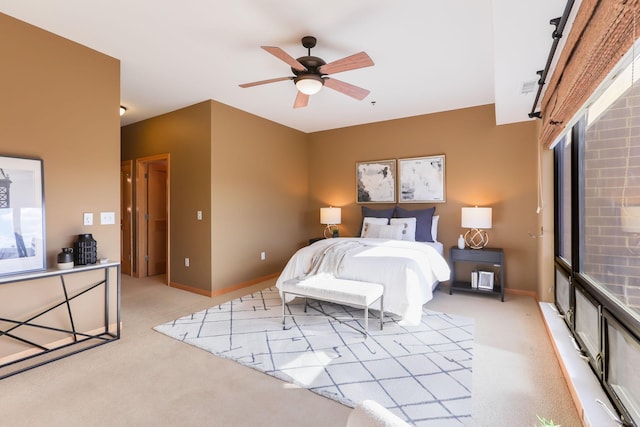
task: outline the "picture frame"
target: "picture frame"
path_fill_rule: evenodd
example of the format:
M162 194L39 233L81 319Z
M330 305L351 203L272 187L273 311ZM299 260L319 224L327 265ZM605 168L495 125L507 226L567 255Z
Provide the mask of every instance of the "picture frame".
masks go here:
M37 271L46 270L44 184L43 177L43 161L40 159L0 156L0 276L6 276Z
M390 160L364 161L356 162L356 202L360 204L371 203L396 203L396 159Z
M478 289L493 290L494 284L494 272L486 271L478 271L478 281L477 285Z
M432 156L398 159L399 180L398 203L446 203L445 186L445 155L436 155Z

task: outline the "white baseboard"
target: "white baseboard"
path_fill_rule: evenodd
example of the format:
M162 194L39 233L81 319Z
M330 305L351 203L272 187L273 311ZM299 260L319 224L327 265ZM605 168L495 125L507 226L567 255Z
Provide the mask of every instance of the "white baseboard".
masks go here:
M581 358L568 328L553 304L546 302L540 302L540 307L547 329L557 357L573 399L584 426L593 427L620 427L617 423L613 420L598 400L606 405L612 413L616 413L588 363Z

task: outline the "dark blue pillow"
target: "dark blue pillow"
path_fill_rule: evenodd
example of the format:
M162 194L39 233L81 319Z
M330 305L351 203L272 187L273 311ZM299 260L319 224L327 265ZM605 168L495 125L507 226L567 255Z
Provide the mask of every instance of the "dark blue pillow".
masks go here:
M416 233L415 240L423 242L434 242L433 238L431 234L432 223L432 219L435 212L435 207L418 210L407 210L400 207L395 207L396 217L401 218L416 218Z
M391 219L393 216L396 208L395 206L388 209L373 209L366 206L362 206L362 218L366 217L383 218Z

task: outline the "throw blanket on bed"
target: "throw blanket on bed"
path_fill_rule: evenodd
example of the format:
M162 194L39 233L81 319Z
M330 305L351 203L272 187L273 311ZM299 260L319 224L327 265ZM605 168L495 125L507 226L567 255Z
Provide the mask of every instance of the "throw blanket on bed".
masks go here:
M339 270L345 257L350 250L361 248L364 246L360 243L355 241L338 241L337 243L333 243L313 258L311 268L300 279L304 279L320 275L328 275L334 277L339 277Z
M278 289L282 282L294 278L303 278L307 280L321 280L321 275L329 274L342 279L378 283L384 286L384 300L385 312L400 315L406 324L418 324L422 315L422 305L432 299L432 286L440 281L449 280L450 272L447 262L435 249L421 242L399 241L395 240L360 238L339 238L322 240L298 250L288 262L276 283Z

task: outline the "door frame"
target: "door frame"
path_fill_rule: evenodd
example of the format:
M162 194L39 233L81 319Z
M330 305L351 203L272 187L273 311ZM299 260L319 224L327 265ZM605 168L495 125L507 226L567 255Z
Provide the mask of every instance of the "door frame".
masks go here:
M126 160L121 162L121 228L121 257L122 273L133 276L133 261L134 257L133 234L133 218L132 214L133 204L133 160ZM125 243L128 244L129 251L128 260L125 256ZM125 234L124 222L128 220L128 233ZM126 182L122 182L125 169L127 170Z
M167 172L167 192L166 196L167 204L167 234L166 239L167 243L166 256L167 263L166 284L170 284L170 229L171 225L170 214L170 153L138 158L136 160L135 211L136 211L135 238L136 245L135 254L135 277L148 277L148 272L147 263L145 258L148 254L147 239L148 228L145 216L148 207L147 200L147 189L145 177L148 164L166 160Z

